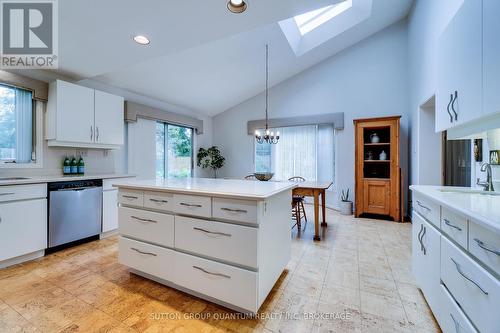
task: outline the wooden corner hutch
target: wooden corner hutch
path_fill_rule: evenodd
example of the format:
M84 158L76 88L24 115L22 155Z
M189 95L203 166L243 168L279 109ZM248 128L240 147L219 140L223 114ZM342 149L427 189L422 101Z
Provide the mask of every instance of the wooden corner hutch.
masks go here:
M354 120L355 130L355 200L355 217L378 215L390 217L395 221L401 221L401 181L400 158L400 116Z

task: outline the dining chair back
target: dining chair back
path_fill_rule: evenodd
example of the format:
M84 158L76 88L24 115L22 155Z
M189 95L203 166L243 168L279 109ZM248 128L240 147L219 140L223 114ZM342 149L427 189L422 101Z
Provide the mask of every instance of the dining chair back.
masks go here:
M305 221L305 223L307 223L307 219L305 210L304 203L305 198L302 196L293 196L292 199L292 217L295 221L295 223L292 227L292 230L295 225L297 226L300 231L301 227L301 221L303 217ZM288 179L289 181L296 182L304 182L306 178L299 176L293 176Z

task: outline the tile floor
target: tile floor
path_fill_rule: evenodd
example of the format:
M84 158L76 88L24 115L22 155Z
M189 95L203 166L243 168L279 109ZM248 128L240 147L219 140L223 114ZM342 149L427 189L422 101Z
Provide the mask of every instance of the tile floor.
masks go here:
M304 233L293 231L292 259L261 309L259 318L241 318L231 311L131 274L117 262L117 237L86 244L50 255L35 261L0 270L0 332L225 332L440 332L420 292L415 286L411 271L411 225L341 216L337 212L327 211L328 228L322 230L322 242L312 242L313 222L307 223ZM306 207L311 218L311 207Z

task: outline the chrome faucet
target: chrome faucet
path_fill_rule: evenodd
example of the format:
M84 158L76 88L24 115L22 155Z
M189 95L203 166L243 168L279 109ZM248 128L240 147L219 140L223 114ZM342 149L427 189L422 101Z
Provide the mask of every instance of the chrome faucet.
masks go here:
M480 170L487 173L487 177L486 182L480 182L479 177L476 184L484 187L484 191L494 192L494 189L492 177L492 172L491 165L488 163L483 163Z

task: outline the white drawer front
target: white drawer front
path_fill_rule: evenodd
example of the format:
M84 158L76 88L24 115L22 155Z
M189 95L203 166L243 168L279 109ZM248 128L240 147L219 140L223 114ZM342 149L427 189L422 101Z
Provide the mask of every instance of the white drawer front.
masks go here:
M443 332L475 333L477 332L473 326L462 311L446 289L442 284L441 287L441 296L440 294L441 302L441 306L440 310L439 319L440 325Z
M187 251L246 266L257 268L257 237L258 229L242 226L218 222L202 220L191 218L175 216L175 247Z
M445 233L452 239L465 249L467 249L467 227L468 223L466 218L453 212L448 209L443 207L442 210L441 226L441 230Z
M0 186L0 202L31 199L43 198L47 198L47 184L34 184L32 185L26 185L4 186Z
M159 213L125 207L119 207L119 230L121 235L129 236L135 238L169 247L174 247L174 216L166 214Z
M466 314L481 332L500 332L500 320L498 320L498 309L500 309L500 281L499 281L466 255L457 247L448 240L442 237L441 254L441 279L452 295L457 301Z
M187 195L174 194L174 211L177 213L196 216L205 217L211 217L211 197Z
M168 193L152 192L144 192L144 207L158 210L162 211L166 211L170 212L173 211L174 205L173 198L173 194Z
M413 208L423 217L434 225L439 228L440 226L440 206L432 201L424 197L419 195L414 192Z
M174 277L174 273L175 251L157 246L133 240L120 236L119 241L119 262L127 266L163 279L171 281Z
M500 277L500 238L497 233L493 233L471 222L469 225L469 252L493 271L497 273Z
M247 201L231 199L218 198L214 198L212 202L212 206L213 216L215 218L234 221L257 224L257 201Z
M197 292L250 311L256 311L257 303L257 273L185 254L176 252L175 258L176 276L175 282L179 285Z
M144 203L144 194L142 191L130 190L124 190L120 189L118 199L120 204L139 207L143 207Z

